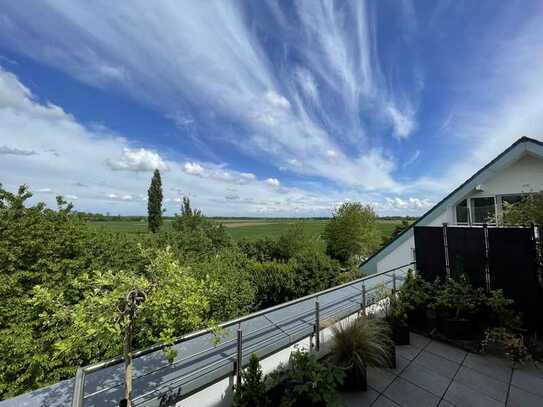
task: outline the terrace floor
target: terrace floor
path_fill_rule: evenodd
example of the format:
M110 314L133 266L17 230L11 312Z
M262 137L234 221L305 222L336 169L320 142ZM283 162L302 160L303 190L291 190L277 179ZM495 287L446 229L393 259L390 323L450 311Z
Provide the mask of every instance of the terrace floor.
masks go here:
M411 333L411 344L406 346L397 346L397 369L368 368L368 391L347 393L342 394L345 407L431 407L435 406L448 407L492 407L496 406L527 407L543 407L543 367L530 363L513 368L507 360L491 356L475 354Z

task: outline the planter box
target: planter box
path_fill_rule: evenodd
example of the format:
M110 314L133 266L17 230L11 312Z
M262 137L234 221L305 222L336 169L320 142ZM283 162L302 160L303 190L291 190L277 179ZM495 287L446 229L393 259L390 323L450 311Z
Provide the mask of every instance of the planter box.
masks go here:
M449 338L454 339L469 339L473 338L476 334L473 323L471 320L459 318L460 319L452 318L447 318L442 320L441 326L442 325L441 329L444 335Z
M404 322L395 321L390 324L391 325L392 337L395 345L409 345L410 341L409 330L409 325Z
M343 390L356 391L367 391L367 368L365 367L361 369L359 368L353 367L346 370L344 379L343 384L341 387Z

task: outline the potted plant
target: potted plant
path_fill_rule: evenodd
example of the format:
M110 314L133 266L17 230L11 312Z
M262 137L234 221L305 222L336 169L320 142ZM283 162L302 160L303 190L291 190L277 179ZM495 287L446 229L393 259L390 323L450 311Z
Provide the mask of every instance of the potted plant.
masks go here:
M332 327L333 335L331 349L332 359L334 363L345 371L345 376L342 387L346 390L367 390L367 366L387 366L390 362L390 350L393 345L390 333L390 329L385 321L377 319L371 319L364 316L360 316L350 322L342 322Z
M494 328L489 329L485 332L485 336L481 344L483 352L499 355L505 354L508 359L512 362L513 366L519 363L522 363L530 357L527 347L525 345L523 335L514 332L504 327Z
M477 314L483 309L485 298L483 291L472 287L465 276L462 276L457 280L449 278L446 282L437 292L435 297L435 301L431 304L431 308L436 311L440 320L440 329L445 336L452 339L471 339L477 331L474 322L477 318Z
M395 345L407 345L410 343L409 328L405 306L401 303L399 299L395 294L391 294L388 300L388 302L385 308L385 320L390 324L391 336Z
M335 406L339 404L339 397L337 392L337 388L341 382L343 372L335 366L326 366L318 361L316 357L308 352L300 351L296 351L291 354L288 364L281 366L275 371L270 374L269 379L270 385L267 394L270 405L301 407L309 406L322 407Z
M427 308L434 296L435 286L418 277L414 276L411 270L408 270L407 277L398 294L398 300L402 305L403 311L407 317L407 320L409 327L425 331L427 330Z

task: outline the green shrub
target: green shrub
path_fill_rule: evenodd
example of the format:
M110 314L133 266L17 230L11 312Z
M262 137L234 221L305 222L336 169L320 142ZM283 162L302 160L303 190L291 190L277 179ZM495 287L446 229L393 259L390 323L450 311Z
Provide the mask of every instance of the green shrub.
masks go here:
M298 291L296 285L296 279L291 264L276 262L265 262L261 263L253 262L251 276L255 291L255 307L258 309L264 309L296 298Z
M514 363L521 363L529 358L529 353L524 343L524 339L522 335L511 331L503 327L493 328L486 330L484 338L482 342L482 348L483 352L488 352L492 353L493 350L497 351L500 356L504 351L507 358Z
M472 318L483 311L485 303L485 295L483 289L476 289L471 286L466 276L464 275L457 279L449 278L437 291L431 307L443 315L458 318Z
M233 404L234 407L266 407L270 406L270 402L268 399L266 392L266 387L263 376L258 357L254 354L252 354L248 365L246 369L242 371L242 381L241 386L235 389Z
M339 398L337 389L342 380L343 374L339 368L325 366L318 361L315 356L309 353L301 351L296 351L291 354L288 364L279 368L270 375L271 386L270 393L270 398L272 402L276 403L280 406L335 406L339 405ZM274 400L275 396L279 396L279 400ZM281 394L276 394L278 389Z
M329 288L334 285L340 271L340 267L339 263L328 256L322 251L315 247L308 247L295 255L288 263L292 268L295 278L295 284L298 297L306 295Z

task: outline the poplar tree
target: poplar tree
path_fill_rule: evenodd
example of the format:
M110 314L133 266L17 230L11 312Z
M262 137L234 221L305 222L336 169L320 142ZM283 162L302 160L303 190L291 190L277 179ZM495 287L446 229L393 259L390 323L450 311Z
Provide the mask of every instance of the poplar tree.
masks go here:
M163 196L162 191L161 178L159 170L155 169L153 177L148 192L148 226L150 231L154 233L158 232L162 223L162 202Z

